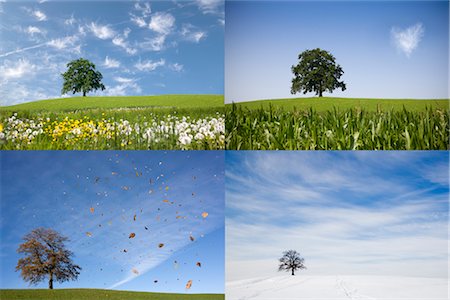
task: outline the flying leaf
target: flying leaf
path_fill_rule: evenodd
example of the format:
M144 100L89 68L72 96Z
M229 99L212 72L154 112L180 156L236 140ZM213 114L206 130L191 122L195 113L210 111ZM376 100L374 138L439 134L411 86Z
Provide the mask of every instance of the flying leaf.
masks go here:
M165 189L167 192L169 190L169 186L166 186Z
M186 289L190 289L192 285L192 280L189 280L186 285Z
M118 173L116 172L112 172L112 175L118 175Z
M145 230L148 230L148 227L144 226Z
M90 232L86 232L86 235L89 237L93 236L92 235L92 233Z
M196 265L199 267L201 267L201 262L197 262Z
M136 213L133 218L133 221L136 221Z
M139 275L139 271L137 269L133 268L132 271L133 273L137 275L138 273Z
M127 253L127 250L125 249L122 251L125 253Z
M191 235L190 236L190 240L193 241L196 239Z
M94 213L95 209L94 207L90 207L90 212L93 213Z
M135 237L137 235L134 233L130 233L129 238L130 239Z
M209 214L206 212L204 212L201 214L203 218L206 218Z
M131 188L127 186L122 186L122 190L123 190L127 191Z
M161 243L157 246L160 248L164 247L164 243Z

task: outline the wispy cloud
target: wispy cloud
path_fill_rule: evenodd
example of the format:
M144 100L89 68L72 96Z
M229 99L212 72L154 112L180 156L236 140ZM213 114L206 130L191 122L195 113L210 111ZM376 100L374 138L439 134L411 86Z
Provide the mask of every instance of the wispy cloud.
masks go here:
M75 45L79 40L78 36L74 35L72 36L67 36L63 38L59 38L50 40L48 43L48 45L55 48L59 50L68 49L70 46L70 50L75 52L80 53L80 46L75 47Z
M120 63L119 61L108 57L107 55L103 64L106 68L119 68L121 64Z
M203 13L208 14L215 14L219 12L221 6L223 6L224 2L224 0L196 0L196 2L199 8Z
M143 17L142 17L131 15L131 16L130 20L137 25L137 26L142 28L147 26L147 24Z
M39 21L46 21L47 19L47 18L46 14L39 10L34 10L36 11L32 11L32 15Z
M146 17L150 15L151 11L151 7L149 3L148 2L140 4L138 1L134 6L134 9L142 13L143 17Z
M95 36L100 39L104 39L102 40L113 38L116 34L116 32L109 26L111 25L100 25L94 22L92 22L88 27Z
M165 60L163 59L158 60L160 61L145 60L147 61L140 61L137 63L135 65L136 68L141 71L153 71L157 68L165 65Z
M32 64L28 60L24 59L20 59L17 61L5 61L3 65L0 66L0 78L3 80L17 79L22 77L26 75L32 74L36 69L36 65Z
M64 24L67 25L71 26L75 24L76 22L76 18L75 20L73 13L70 18L64 20Z
M405 29L401 29L397 27L393 27L391 30L391 36L395 45L397 49L401 51L408 57L410 57L411 53L417 48L420 42L424 35L424 26L420 23L411 26Z
M185 40L186 40L198 43L199 41L203 39L207 36L206 32L198 29L194 26L191 24L183 24L181 31L181 34Z
M37 34L42 34L43 32L40 28L33 26L28 26L25 30L28 34L32 35Z
M174 27L175 22L175 18L172 14L163 12L158 12L154 14L153 14L151 18L151 20L149 24L149 28L158 33L162 35L167 35L171 33Z
M174 71L178 72L182 72L184 68L185 67L181 64L177 63L172 63L174 64L170 64L169 67L171 69Z

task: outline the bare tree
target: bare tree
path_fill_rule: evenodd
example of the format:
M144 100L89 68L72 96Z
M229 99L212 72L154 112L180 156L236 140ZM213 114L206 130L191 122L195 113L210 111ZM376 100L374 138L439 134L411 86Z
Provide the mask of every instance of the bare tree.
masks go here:
M65 248L65 243L68 239L52 229L46 228L36 228L23 237L24 241L17 250L18 253L24 253L25 257L19 259L16 267L16 271L21 271L22 278L32 284L36 284L44 280L48 275L48 283L49 289L53 289L53 280L60 282L72 280L76 280L81 269L80 267L72 262L71 257L73 253Z
M283 256L279 259L279 270L277 271L283 271L283 270L287 271L291 270L291 275L295 275L294 272L299 269L306 269L306 267L304 264L304 260L297 251L293 250L290 250L283 252Z

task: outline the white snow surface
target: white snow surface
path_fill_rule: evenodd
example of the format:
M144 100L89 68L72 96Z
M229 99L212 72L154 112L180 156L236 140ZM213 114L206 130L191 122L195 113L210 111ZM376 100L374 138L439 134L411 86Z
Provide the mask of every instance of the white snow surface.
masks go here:
M263 277L226 282L226 300L248 300L252 299L267 300L282 299L335 300L353 299L362 300L395 300L400 299L447 300L449 293L449 281L445 278L431 278L388 276L362 276L358 275L344 276L303 276L300 274L294 276L288 275L269 277Z

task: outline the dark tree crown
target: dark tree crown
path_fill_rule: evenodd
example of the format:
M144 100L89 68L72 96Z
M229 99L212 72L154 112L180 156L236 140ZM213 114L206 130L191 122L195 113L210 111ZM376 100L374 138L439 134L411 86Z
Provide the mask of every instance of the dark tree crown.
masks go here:
M340 65L336 64L334 56L330 53L319 48L311 50L307 50L299 54L298 59L299 61L297 65L293 65L291 68L294 78L292 79L291 94L303 91L303 95L309 92L314 92L321 97L324 91L328 91L332 93L334 89L341 88L343 92L346 88L346 84L338 79L345 73Z
M46 228L37 228L23 237L24 241L16 251L25 255L25 257L19 259L16 267L16 271L21 271L22 278L32 284L36 284L44 280L48 275L49 279L49 288L53 288L53 280L61 282L77 279L81 268L72 262L71 258L74 254L65 248L65 243L68 239L52 229Z
M279 267L278 271L290 271L293 276L296 270L306 269L306 267L304 264L304 260L297 251L293 250L289 250L284 252L283 251L283 255L279 260Z
M105 87L101 81L103 77L99 71L96 71L96 68L94 64L88 60L81 58L72 61L67 64L68 69L65 73L61 74L64 80L63 87L61 92L63 94L71 92L74 94L81 91L85 97L88 92L100 89L104 91Z

